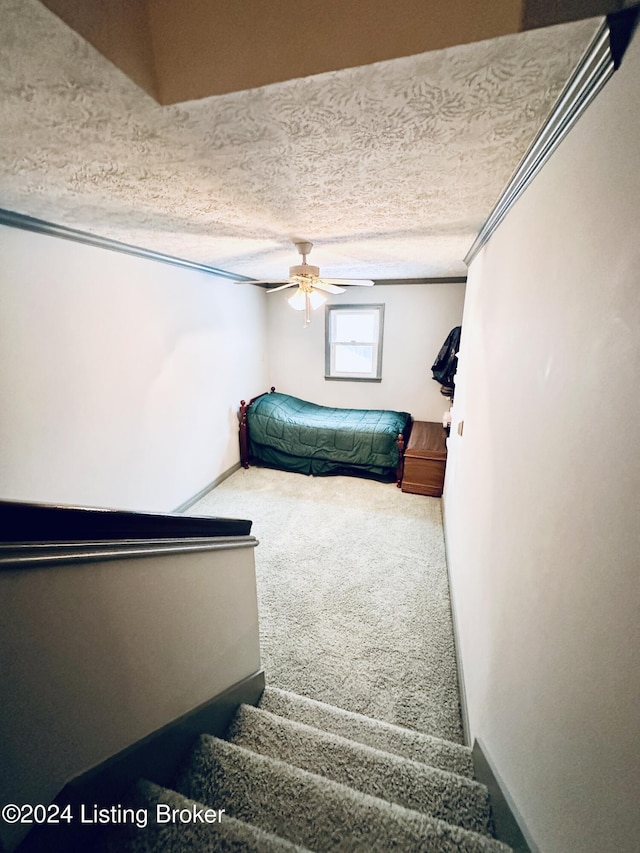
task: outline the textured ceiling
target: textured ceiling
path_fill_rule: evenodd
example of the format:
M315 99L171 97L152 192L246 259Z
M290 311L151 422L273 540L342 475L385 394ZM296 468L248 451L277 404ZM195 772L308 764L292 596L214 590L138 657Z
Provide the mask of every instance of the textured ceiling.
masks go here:
M291 239L313 240L312 260L326 276L406 278L465 274L464 256L600 23L593 19L166 107L159 105L36 0L0 0L0 207L142 247L259 278L278 278L298 259Z

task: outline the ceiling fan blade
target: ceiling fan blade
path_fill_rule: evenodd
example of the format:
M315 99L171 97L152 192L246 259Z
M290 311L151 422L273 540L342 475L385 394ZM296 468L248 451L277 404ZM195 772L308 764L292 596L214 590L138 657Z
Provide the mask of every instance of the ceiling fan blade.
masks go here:
M297 286L299 284L296 282L289 282L282 284L278 287L270 288L267 289L267 293L271 293L275 292L291 287Z
M253 285L260 284L258 285L267 284L283 284L287 282L287 279L280 278L275 280L261 280L249 279L237 280L233 283L240 284L249 284Z
M347 279L327 278L323 277L321 281L328 283L340 285L347 285L370 286L374 286L374 280L354 279Z
M316 281L313 285L313 288L324 291L334 294L342 293L346 292L344 288L335 285L330 283L329 284L327 280L324 279Z

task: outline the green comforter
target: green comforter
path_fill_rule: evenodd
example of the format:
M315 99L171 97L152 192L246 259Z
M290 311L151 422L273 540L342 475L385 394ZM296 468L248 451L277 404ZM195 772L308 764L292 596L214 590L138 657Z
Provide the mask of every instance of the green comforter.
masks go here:
M394 473L398 463L397 437L404 429L410 417L409 413L383 410L333 408L321 406L290 396L274 392L263 396L256 400L248 411L248 418L251 456L268 464L307 474L323 474L336 473L344 469L354 468L377 475L389 475Z

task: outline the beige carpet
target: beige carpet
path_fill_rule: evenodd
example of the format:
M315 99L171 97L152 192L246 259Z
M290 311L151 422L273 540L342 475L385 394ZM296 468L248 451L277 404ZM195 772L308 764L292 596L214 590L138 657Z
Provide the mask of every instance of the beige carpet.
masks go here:
M402 493L395 485L349 477L314 477L254 467L236 472L187 512L252 519L254 535L260 540L256 555L262 658L268 684L375 718L459 742L462 738L453 637L443 539L440 500Z

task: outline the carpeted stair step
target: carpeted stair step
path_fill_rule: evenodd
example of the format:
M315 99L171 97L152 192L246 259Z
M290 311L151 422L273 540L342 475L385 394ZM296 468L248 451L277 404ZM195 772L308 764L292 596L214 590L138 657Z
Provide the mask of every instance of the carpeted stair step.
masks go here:
M373 719L360 714L343 710L333 706L273 687L267 687L259 704L263 709L282 716L381 750L421 762L448 771L474 779L472 752L468 747Z
M190 814L202 813L209 807L166 788L141 780L136 785L122 807L142 810L149 816L146 828L131 824L111 826L101 842L93 849L93 853L185 853L190 850L199 853L310 853L307 849L277 836L258 827L224 814L214 824L188 819ZM158 803L183 812L185 818L158 824L155 819Z
M405 853L508 853L509 848L495 840L373 796L293 766L282 761L203 734L194 750L189 763L176 787L186 796L218 809L225 808L227 814L309 849L329 853L333 851L372 853L395 850Z
M475 832L492 835L491 819L488 792L485 786L470 779L374 748L252 706L244 705L239 708L226 739L237 745L289 763L304 770L323 776L367 794L379 797Z

